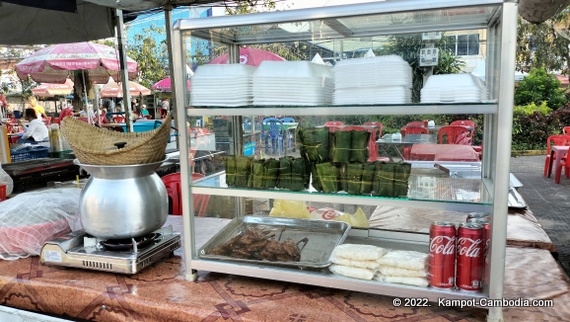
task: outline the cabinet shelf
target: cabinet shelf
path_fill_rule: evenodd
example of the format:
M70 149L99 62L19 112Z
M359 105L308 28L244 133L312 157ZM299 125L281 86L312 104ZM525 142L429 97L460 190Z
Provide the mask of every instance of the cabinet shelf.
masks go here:
M223 172L195 181L191 179L193 168L187 158L181 158L182 188L185 240L185 257L188 279L195 277L196 270L225 273L400 297L425 297L436 302L438 298L467 299L486 297L498 299L503 297L504 263L506 248L510 151L501 147L511 139L515 66L513 60L516 49L517 2L508 0L435 0L401 0L253 14L178 20L173 27L173 63L175 95L175 106L186 108L176 109L179 129L187 128L188 116L205 116L201 121L222 120L231 123L233 146L229 151L232 155L240 155L242 143L240 117L211 118L207 116L232 116L293 117L302 126L321 126L328 120L344 122L348 125L358 125L382 119L385 132L399 129L404 121L421 121L420 115L464 115L469 119L476 113L478 134L482 132L481 145L483 149L479 174L471 177L453 172L443 175L437 173L425 180L418 177L433 175L430 171L421 171L417 178L410 177L407 198L393 198L332 193L226 187ZM199 219L191 208L193 194L232 197L229 215L234 217L266 211L271 200L281 199L333 205L382 206L466 212L475 211L488 212L492 220L490 250L486 266L488 279L480 293L383 283L340 277L325 270L313 271L258 264L248 264L200 258L195 236L200 233ZM247 93L241 90L230 93L222 100L214 93L198 91L197 86L188 90L184 80L188 77L186 70L190 51L206 47L203 58L227 52L231 63L241 62L240 49L245 46L277 52L274 48L288 48L292 54L287 60L311 60L317 53L326 62L335 65L341 60L362 57L371 50L377 55L399 55L409 61L416 57L420 49L444 45L436 43L437 37L450 37L445 46L456 55L469 44L466 56L486 59L485 84L489 100L480 103L428 104L403 104L291 106L273 105L253 106L192 106L190 102L194 89L207 98L193 102L225 102L241 104L235 97L244 97ZM350 242L428 252L429 235L410 233L399 227L390 232L373 227L369 229L355 229ZM279 96L289 95L296 98L305 94L299 91L290 93L280 88L285 80L278 80L263 102L316 102L312 100L278 100ZM372 77L380 72L355 72L343 78L355 85L370 85ZM180 131L180 155L190 154L190 140L187 131ZM502 321L501 308L490 308L489 320ZM397 68L385 68L387 77L396 77ZM467 98L472 92L458 92L452 84L448 88ZM247 198L266 199L260 207ZM408 115L403 118L380 118L372 116ZM421 86L420 79L411 79L414 88ZM356 97L349 102L375 102ZM283 140L270 143L271 148L279 147ZM327 140L323 138L313 144L319 145ZM394 86L390 78L384 86ZM392 92L384 98L399 96ZM265 156L278 155L274 150ZM459 118L450 117L442 123Z
M203 116L224 115L228 116L235 115L253 115L257 116L276 115L296 115L300 116L319 115L405 115L432 114L496 114L498 110L498 106L496 102L491 103L473 103L451 104L413 104L391 105L344 105L310 106L303 107L295 106L252 106L230 107L192 107L187 109L188 114L192 115Z
M420 287L374 281L360 280L316 271L298 270L279 267L230 263L232 262L197 259L192 259L192 266L193 269L245 276L279 281L284 282L302 283L307 285L322 286L381 295L386 295L398 297L421 298L427 298L432 302L437 302L439 298L454 299L466 299L481 298L485 297L484 293L475 293L466 291L446 289L441 289L430 287Z
M421 190L410 191L410 198L394 198L377 196L353 195L342 193L330 193L273 189L264 190L245 188L229 188L225 185L224 174L220 173L207 177L195 183L192 187L192 193L222 196L250 198L253 194L257 198L297 200L309 202L321 202L364 205L375 206L380 205L406 207L417 207L433 209L443 209L459 211L488 211L492 204L491 197L482 181L478 180L450 179L445 183L449 188L448 193L438 196L423 195ZM478 187L478 191L468 191L463 189L466 185ZM479 195L474 198L466 195L475 193ZM455 191L464 191L464 197Z

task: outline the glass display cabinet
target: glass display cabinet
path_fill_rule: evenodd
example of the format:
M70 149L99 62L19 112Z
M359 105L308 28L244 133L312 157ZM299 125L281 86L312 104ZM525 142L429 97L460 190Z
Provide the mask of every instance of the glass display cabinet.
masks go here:
M404 0L241 15L178 20L173 27L174 89L177 127L184 128L198 118L206 128L216 119L216 130L224 132L226 158L217 173L194 179L191 161L181 157L186 278L195 279L197 271L217 272L395 296L460 299L502 298L506 236L517 14L517 1L482 0L436 1ZM435 220L462 223L469 212L485 212L491 221L481 289L474 292L461 287L440 288L421 283L414 285L390 282L381 278L354 278L332 273L330 254L342 244L373 245L388 250L414 251L426 255L430 252L430 223ZM470 46L469 53L479 52L486 60L486 72L483 80L464 74L440 77L441 84L430 84L440 73L433 62L447 57L453 48ZM448 150L438 136L440 127L458 119L477 120L475 142ZM244 47L280 54L286 61L267 60L255 63L252 51L244 55ZM405 133L406 121L422 121L426 117L438 119L438 123L428 122L420 134ZM180 155L191 155L191 139L185 131L180 131ZM197 65L189 91L183 83L187 76L185 66L190 62ZM206 212L195 212L196 195L210 197ZM278 244L289 257L267 252L269 242ZM474 35L479 41L448 43L463 34ZM260 247L242 240L248 233L262 239ZM224 53L230 57L227 65L208 64ZM489 310L489 320L502 319L500 307ZM463 92L457 88L462 81L474 84ZM287 246L293 246L298 253L288 253Z

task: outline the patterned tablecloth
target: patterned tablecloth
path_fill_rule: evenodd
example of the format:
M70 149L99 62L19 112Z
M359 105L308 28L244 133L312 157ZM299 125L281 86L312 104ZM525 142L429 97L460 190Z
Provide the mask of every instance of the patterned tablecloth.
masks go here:
M485 319L486 311L478 308L452 308L438 307L434 304L427 308L393 308L391 297L280 282L205 272L200 272L197 283L184 280L184 266L181 256L175 255L132 276L41 265L38 256L14 261L0 261L0 305L47 313L74 319L101 321L334 321L480 321ZM506 321L570 321L570 309L565 304L570 299L567 282L550 253L544 249L508 247L506 260L507 270L505 285L505 296L512 298L554 298L555 308L506 308L505 313ZM181 217L169 221L181 224Z

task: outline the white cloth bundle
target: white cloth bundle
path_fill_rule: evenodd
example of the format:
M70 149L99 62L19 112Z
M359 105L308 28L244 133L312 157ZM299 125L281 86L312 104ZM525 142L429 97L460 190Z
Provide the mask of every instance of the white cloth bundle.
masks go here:
M355 244L344 244L336 247L335 248L332 253L330 259L333 264L328 268L332 273L349 277L370 280L373 278L379 266L378 259L385 254L387 250L383 248L371 245Z
M374 278L375 280L384 282L404 284L426 287L428 283L426 266L428 254L412 251L392 250L377 260L380 266Z
M427 279L428 278L414 277L410 277L390 276L386 276L379 273L377 273L374 278L375 280L383 282L403 284L412 285L416 286L427 287L429 283Z
M361 261L373 261L377 260L385 254L387 250L383 248L371 245L355 244L343 244L335 247L331 256L339 257L352 260Z
M381 274L385 276L389 276L412 277L419 277L426 278L427 276L427 272L425 269L419 270L412 270L404 269L396 267L388 266L379 266L378 271Z
M353 278L368 280L372 280L375 274L372 270L362 268L343 266L334 264L329 267L330 271L335 274Z
M380 266L387 266L410 270L425 270L428 254L414 251L410 251L392 250L377 260Z

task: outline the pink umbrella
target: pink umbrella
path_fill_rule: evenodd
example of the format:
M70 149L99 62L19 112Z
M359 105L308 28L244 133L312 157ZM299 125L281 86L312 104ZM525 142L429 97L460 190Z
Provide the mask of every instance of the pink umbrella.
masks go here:
M161 80L151 86L151 89L164 92L171 92L171 81L170 77L168 77L166 78ZM190 80L187 80L187 86L188 90L190 89L191 85Z
M107 83L109 76L116 80L120 80L120 64L118 51L111 47L100 44L88 42L79 42L54 45L41 49L23 60L15 66L16 71L20 79L25 79L29 74L35 82L60 83L64 83L69 75L70 71L86 71L92 83ZM132 59L127 57L127 66L129 79L134 79L137 75L138 64Z
M36 87L31 90L33 95L43 97L53 97L57 95L61 96L65 96L69 94L73 91L74 85L73 81L68 78L64 84L52 83L43 83Z
M267 51L255 48L246 47L242 47L240 50L240 59L239 63L248 65L253 66L259 66L263 60L268 60L281 61L285 61L285 59L274 53ZM229 60L229 55L230 54L226 53L210 61L209 64L227 64Z
M123 95L122 85L112 80L110 80L102 89L100 92L100 97L122 97ZM131 96L140 96L138 95L146 96L151 94L151 90L147 88L142 85L132 81L129 81L129 92Z

